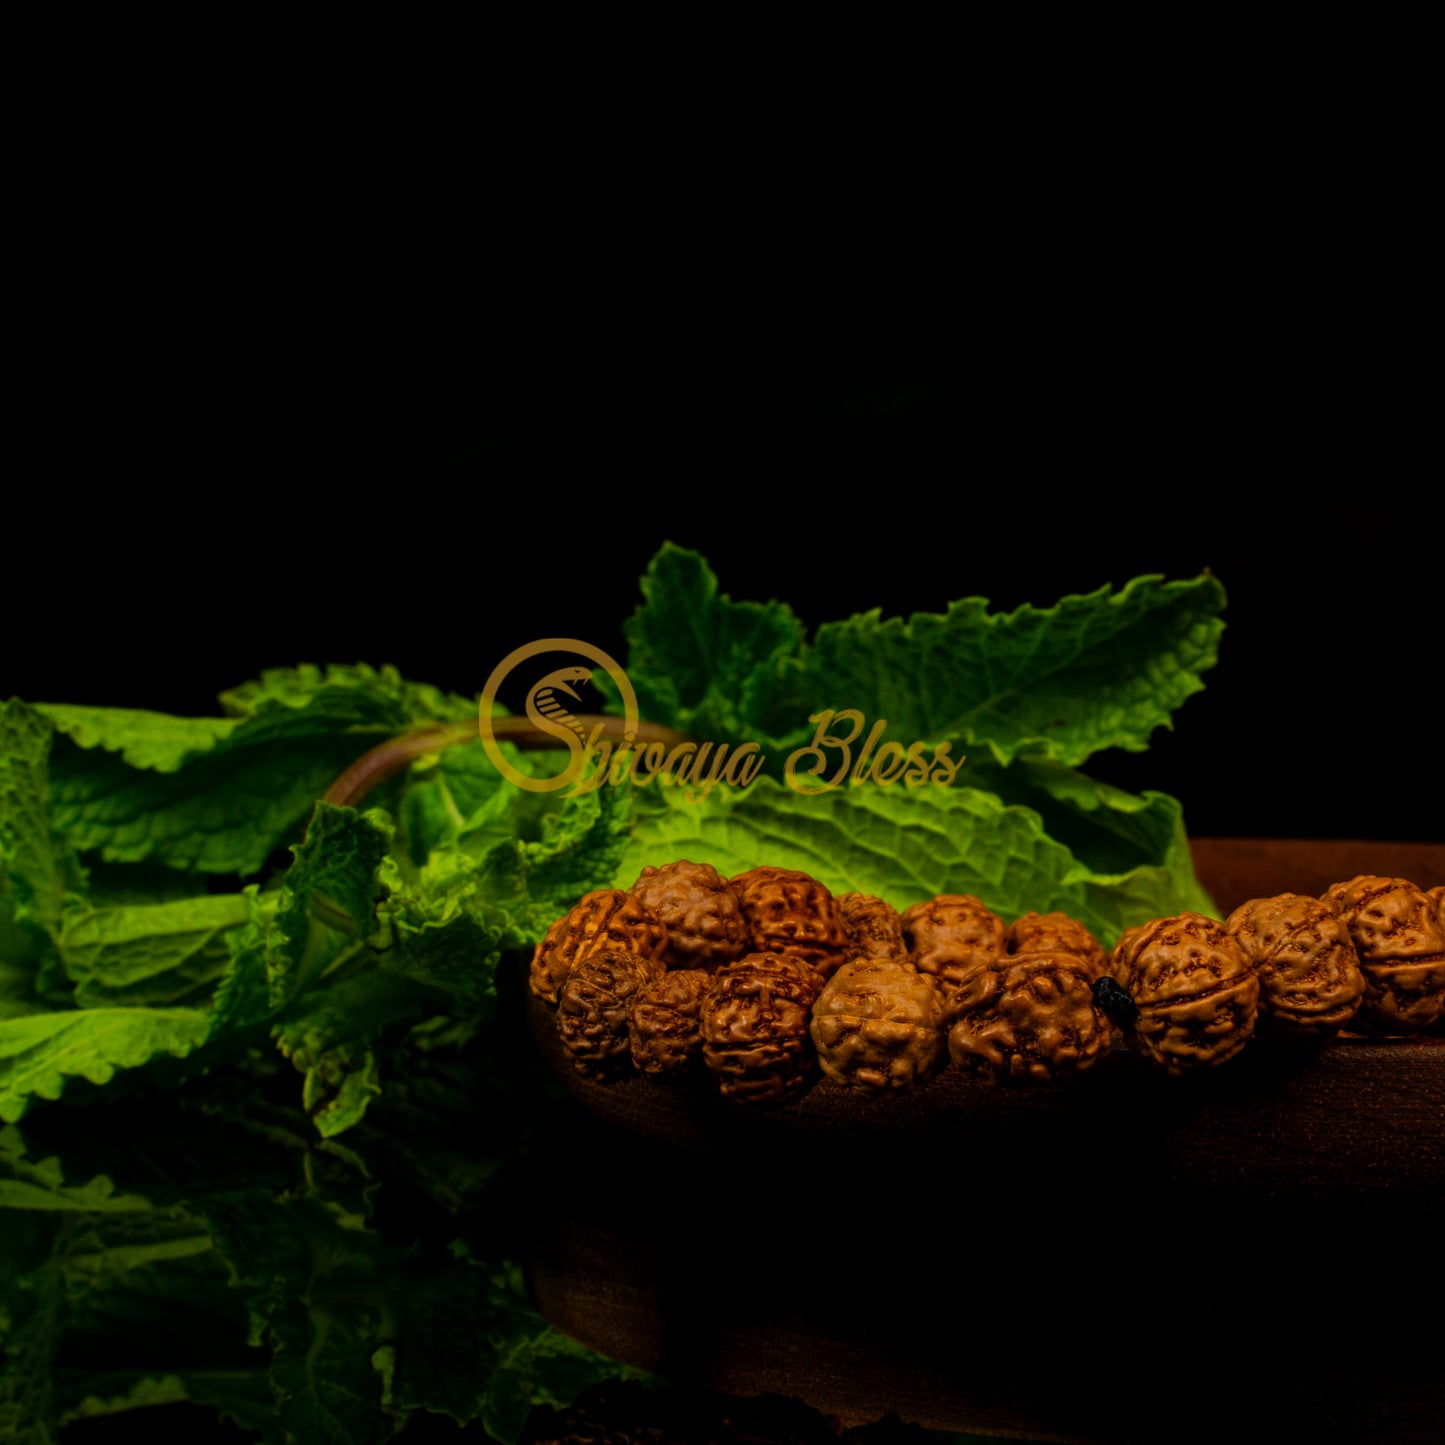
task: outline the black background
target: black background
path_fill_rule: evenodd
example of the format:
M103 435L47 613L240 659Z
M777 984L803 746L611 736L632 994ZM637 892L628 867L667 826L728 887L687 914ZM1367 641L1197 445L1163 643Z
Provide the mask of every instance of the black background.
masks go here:
M267 668L305 661L395 663L405 674L471 695L510 648L546 635L578 636L622 656L621 622L638 602L637 578L664 539L700 549L732 597L787 600L810 626L872 607L904 615L975 593L1006 609L1155 573L1182 579L1212 569L1230 596L1219 663L1144 754L1098 754L1088 770L1131 789L1158 788L1180 797L1193 834L1440 840L1440 509L1381 438L1381 411L1341 418L1337 390L1265 391L1266 368L1205 387L1146 357L1119 364L1081 354L1019 367L949 366L857 338L837 343L568 359L449 350L422 363L363 355L270 352L264 379L234 361L220 378L169 358L137 359L138 374L113 393L82 385L66 474L29 485L30 508L11 512L14 612L0 694L191 713L214 712L216 693ZM64 538L62 570L35 564Z

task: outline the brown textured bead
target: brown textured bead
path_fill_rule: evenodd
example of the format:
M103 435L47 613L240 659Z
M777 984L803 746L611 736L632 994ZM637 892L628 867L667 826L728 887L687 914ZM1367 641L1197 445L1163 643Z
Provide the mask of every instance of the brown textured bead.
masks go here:
M1010 955L1041 950L1045 951L1062 949L1079 957L1088 970L1092 981L1096 981L1106 973L1106 951L1091 932L1079 921L1060 911L1045 913L1029 912L1008 926L1005 938L1006 951ZM1125 1042L1122 1030L1111 1021L1109 1025L1110 1047L1123 1047Z
M1105 950L1086 926L1063 912L1045 913L1030 912L1009 925L1005 937L1005 948L1009 955L1030 951L1050 951L1061 950L1078 955L1088 968L1092 980L1101 977L1105 971Z
M1385 1034L1407 1035L1423 1031L1437 1021L1445 1010L1445 924L1433 899L1409 880L1373 875L1358 875L1355 879L1330 886L1321 900L1334 908L1345 923L1357 951L1367 989L1357 1017L1368 1029Z
M1254 1031L1260 984L1251 961L1218 921L1197 913L1187 912L1128 929L1107 959L1110 975L1131 997L1139 1012L1126 1034L1131 1046L1176 1076L1221 1063L1239 1053Z
M823 1073L859 1092L875 1093L908 1088L931 1077L945 1060L943 1013L940 996L932 980L902 958L887 959L859 957L842 966L827 983L813 1008L810 1032Z
M639 901L621 889L601 889L587 893L567 914L553 923L534 952L530 972L530 990L536 996L554 1005L572 968L584 958L604 948L620 948L650 959L661 958L667 942L667 928Z
M662 970L660 962L626 950L609 948L590 954L574 965L560 991L557 1018L560 1037L580 1073L604 1077L625 1071L630 1064L628 1018L631 999Z
M670 967L681 969L703 968L710 971L741 956L750 946L749 934L735 889L712 865L682 860L659 867L646 866L630 891L667 929L666 961Z
M820 976L806 961L791 954L757 951L719 969L699 1013L704 1059L718 1081L722 1095L749 1102L772 1103L798 1098L814 1080L816 1059L809 1032L810 1012L824 984Z
M1439 885L1427 891L1427 896L1434 901L1443 931L1445 929L1445 885ZM1442 1009L1431 1026L1432 1033L1445 1033L1445 1008Z
M919 972L932 975L946 996L978 969L993 963L1005 954L1005 926L1002 918L987 908L977 897L970 895L940 895L928 901L911 905L901 916L901 926L909 955Z
M1260 981L1259 1024L1281 1037L1314 1040L1331 1037L1353 1019L1366 988L1354 945L1343 921L1329 904L1305 895L1287 894L1247 901L1232 912L1224 926L1252 961Z
M826 886L803 871L767 866L752 869L731 879L748 927L752 948L757 951L786 952L804 959L826 978L845 960L847 944L836 901Z
M700 1012L703 1000L711 986L713 975L705 969L670 969L649 981L632 997L629 1013L629 1045L633 1063L639 1072L657 1074L677 1072L701 1052Z
M907 949L903 939L900 916L894 906L877 896L854 892L837 897L839 915L848 943L849 956L906 960Z
M1073 951L1038 949L1011 955L974 970L952 994L948 1011L950 1023L947 1039L950 1056L959 1066L1003 1084L1048 1083L1060 1075L1088 1068L1110 1049L1110 1022L1094 1004L1092 977L1084 960Z

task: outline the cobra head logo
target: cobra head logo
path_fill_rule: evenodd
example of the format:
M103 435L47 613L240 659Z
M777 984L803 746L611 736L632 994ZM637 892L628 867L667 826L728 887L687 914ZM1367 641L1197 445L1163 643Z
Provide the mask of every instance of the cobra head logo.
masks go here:
M579 639L549 638L525 645L509 654L493 671L483 691L479 707L479 733L490 760L509 781L529 791L553 791L571 784L583 770L586 732L573 707L582 701L577 688L591 682L596 668L604 670L616 686L623 703L625 729L636 731L639 717L635 693L624 670L609 654ZM551 653L570 654L591 660L592 668L574 663L547 671L531 685L526 695L525 714L534 727L557 739L559 745L568 749L569 759L562 771L551 778L538 778L519 771L500 751L492 726L492 711L498 690L507 677L521 664Z
M580 702L581 697L571 684L576 683L585 684L591 681L592 669L574 666L555 670L538 681L528 692L525 707L527 718L541 730L567 741L566 728L585 740L585 729L557 695L558 691L567 693L573 700Z

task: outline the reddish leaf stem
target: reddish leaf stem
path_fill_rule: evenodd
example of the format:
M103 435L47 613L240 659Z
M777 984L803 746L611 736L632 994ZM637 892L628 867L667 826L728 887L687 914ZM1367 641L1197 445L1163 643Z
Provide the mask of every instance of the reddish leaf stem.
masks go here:
M472 721L432 725L391 739L364 753L335 780L323 796L324 801L339 806L355 806L376 787L405 768L417 758L446 747L479 740L478 723ZM493 735L526 750L559 746L558 739L534 726L524 717L501 717L492 720ZM658 742L670 747L690 740L686 734L665 726L643 721L635 727L635 742L644 744ZM590 737L594 728L600 727L599 737L614 741L623 739L627 721L620 717L584 714L577 717Z

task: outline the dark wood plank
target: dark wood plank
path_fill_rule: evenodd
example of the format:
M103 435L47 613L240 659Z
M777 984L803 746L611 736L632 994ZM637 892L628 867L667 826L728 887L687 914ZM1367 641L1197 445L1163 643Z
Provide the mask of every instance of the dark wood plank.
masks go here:
M1197 874L1225 916L1244 901L1291 892L1319 896L1334 882L1343 882L1363 873L1407 878L1425 890L1445 883L1445 844L1401 843L1364 840L1303 840L1268 838L1192 838L1191 849Z

